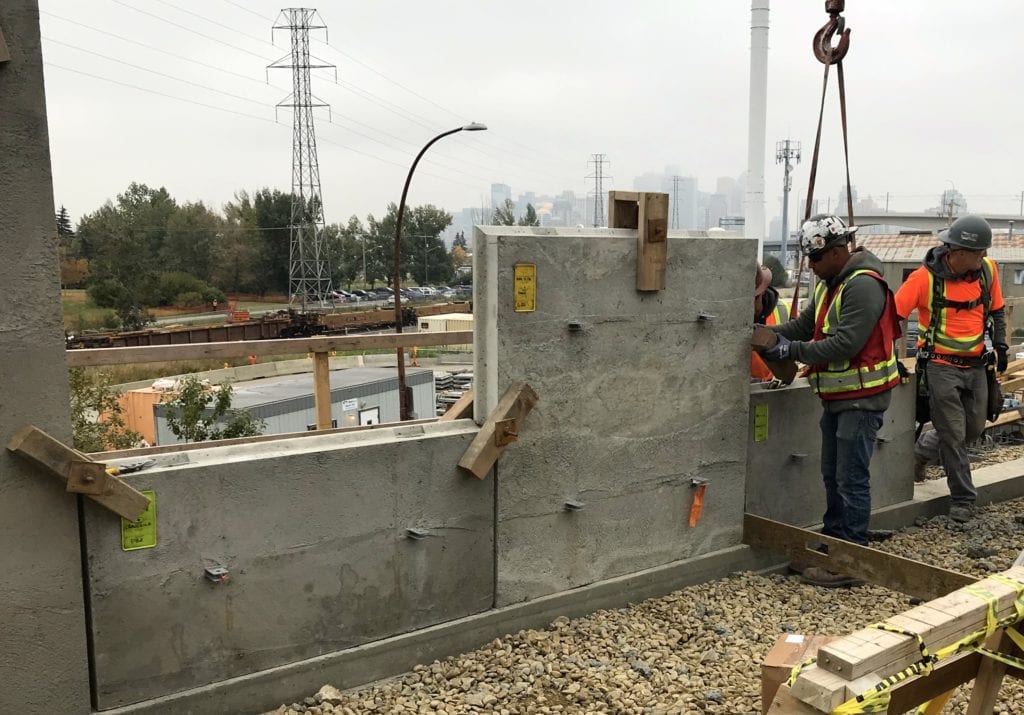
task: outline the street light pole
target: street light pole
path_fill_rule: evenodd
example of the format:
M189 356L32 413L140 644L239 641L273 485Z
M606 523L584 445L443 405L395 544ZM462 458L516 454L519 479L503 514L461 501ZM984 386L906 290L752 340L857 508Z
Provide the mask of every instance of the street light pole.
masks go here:
M393 284L395 307L395 325L397 334L401 334L403 325L402 315L400 285L401 269L401 228L408 190L415 170L421 158L432 145L443 138L462 131L479 131L487 129L486 125L475 122L444 132L434 137L420 150L410 168L403 189L397 213L394 246ZM400 420L408 420L409 404L406 393L404 349L400 344L396 349L400 414Z

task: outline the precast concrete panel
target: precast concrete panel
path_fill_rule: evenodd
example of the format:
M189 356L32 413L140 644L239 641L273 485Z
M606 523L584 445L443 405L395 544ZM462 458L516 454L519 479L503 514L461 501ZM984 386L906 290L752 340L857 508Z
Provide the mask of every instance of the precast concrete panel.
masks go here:
M819 422L822 412L821 403L804 378L785 388L770 391L759 385L751 386L749 425L750 448L748 452L746 510L751 513L795 526L806 527L821 523L825 508L825 496L820 467L821 441ZM883 426L878 435L871 465L871 497L873 511L912 499L914 490L913 467L915 389L912 383L894 388L891 406L885 413Z
M741 542L747 432L749 347L756 241L745 239L713 239L674 234L669 238L666 289L654 292L636 291L636 231L477 227L474 242L476 420L482 421L511 382L527 381L540 399L519 430L519 441L505 449L498 463L498 605L514 603L732 546ZM536 265L535 312L515 312L514 265ZM689 523L695 480L707 480L703 513L693 528Z
M86 518L96 682L100 710L120 706L340 650L487 610L493 603L493 480L482 481L458 472L456 464L477 430L470 422L388 428L342 437L334 435L188 452L192 464L132 474L130 484L156 493L157 543L154 549L122 552L119 520L89 505ZM228 581L219 584L206 577L207 567L227 568ZM424 529L423 539L410 538L407 529Z
M0 264L0 444L4 444L24 425L33 424L66 443L71 441L67 368L65 364L57 247L37 0L5 0L0 5L0 28L11 59L0 63L0 251L5 259ZM65 492L60 481L3 450L0 458L0 713L45 713L55 715L89 712L91 708L76 497Z

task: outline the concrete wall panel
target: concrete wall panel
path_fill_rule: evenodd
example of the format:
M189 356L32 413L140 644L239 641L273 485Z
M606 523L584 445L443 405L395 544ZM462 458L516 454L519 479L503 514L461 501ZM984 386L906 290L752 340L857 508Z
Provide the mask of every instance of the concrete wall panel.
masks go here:
M825 509L825 497L820 468L821 440L818 423L822 412L820 400L813 394L806 380L800 379L788 388L768 391L757 385L751 388L746 509L751 513L798 526L809 526L820 523ZM886 412L871 464L872 509L884 508L913 498L914 394L913 384L898 386L893 393L892 405ZM767 405L767 440L756 441L754 426L758 405Z
M741 538L748 401L746 340L751 318L750 276L754 269L756 243L747 239L670 238L666 290L652 293L636 292L636 232L482 227L477 230L474 247L475 274L481 276L476 295L477 419L481 421L510 382L526 380L541 398L520 430L520 441L505 451L498 465L498 604L513 603L738 544ZM517 263L537 264L537 312L516 314L513 309L513 266ZM687 525L695 477L710 480L704 513L695 529ZM565 512L566 499L585 503L581 512Z
M0 444L5 444L22 425L32 423L65 441L70 437L67 371L64 363L53 201L37 0L6 0L0 7L0 26L12 59L0 65L0 255L0 395ZM0 594L0 713L86 713L90 711L87 650L76 498L65 493L59 482L18 460L4 450L0 452Z
M150 470L131 477L132 485L157 494L158 544L154 549L122 553L117 520L88 508L87 527L99 704L102 710L336 651L486 610L493 605L493 480L480 481L459 473L455 466L476 430L465 422L381 430L350 443L330 436L256 447L190 453L191 465ZM230 570L230 580L221 586L204 579L204 567L221 564ZM432 535L418 541L404 537L406 527L426 528Z

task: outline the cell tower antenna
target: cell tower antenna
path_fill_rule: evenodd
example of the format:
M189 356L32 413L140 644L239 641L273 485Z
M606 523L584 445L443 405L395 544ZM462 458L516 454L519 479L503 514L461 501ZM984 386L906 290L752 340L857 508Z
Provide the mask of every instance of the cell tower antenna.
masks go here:
M289 262L289 304L300 303L304 311L308 302L326 305L331 288L331 275L324 237L325 225L313 112L316 107L329 107L311 93L311 69L337 68L310 56L310 30L327 30L314 8L290 8L282 10L272 29L290 30L291 52L266 68L291 68L293 91L274 108L291 107L293 116L292 167Z
M787 244L789 236L788 204L792 183L791 173L793 168L792 162L800 163L801 157L801 142L788 139L776 142L776 163L784 163L784 169L782 231L780 249L780 261L784 269L788 268L788 249Z
M606 178L612 178L604 173L604 165L610 163L605 154L592 154L592 158L587 162L594 165L594 171L586 176L585 178L594 180L593 203L594 208L593 219L593 227L602 227L606 225L606 219L604 211L604 199L603 180Z

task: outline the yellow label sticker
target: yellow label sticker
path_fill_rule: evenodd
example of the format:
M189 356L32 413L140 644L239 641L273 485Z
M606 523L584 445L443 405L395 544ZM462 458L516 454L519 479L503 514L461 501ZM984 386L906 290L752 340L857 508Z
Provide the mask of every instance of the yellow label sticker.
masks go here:
M133 521L121 518L121 544L122 550L127 551L151 548L156 547L157 539L156 504L154 491L149 490L140 492L150 500L146 509L137 520Z
M514 312L534 312L536 308L536 264L514 264Z
M754 442L762 442L768 440L768 404L764 403L754 405Z

